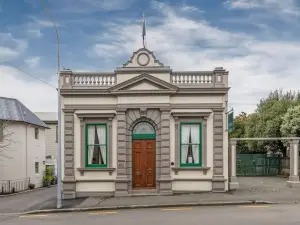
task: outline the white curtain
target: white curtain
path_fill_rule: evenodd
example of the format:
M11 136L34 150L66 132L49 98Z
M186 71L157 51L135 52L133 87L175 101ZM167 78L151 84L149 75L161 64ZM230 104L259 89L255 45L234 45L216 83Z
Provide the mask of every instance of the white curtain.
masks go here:
M107 148L106 143L106 130L104 126L97 126L97 132L100 146L101 155L100 153L99 156L99 162L101 163L100 157L101 157L102 154L102 156L104 164L106 164L106 146ZM105 144L105 146L101 145L104 144Z
M190 133L191 135L191 143L195 145L192 145L192 149L194 161L195 164L199 163L199 145L196 144L200 144L200 125L196 124L190 124L192 125L186 124L186 125L182 125L181 130L181 145L182 143L181 150L181 163L187 163L187 158L190 139Z
M193 145L192 148L194 158L194 162L195 164L199 164L199 152L200 154L199 149L199 145Z
M88 144L90 145L94 145L95 139L95 126L88 126ZM94 146L88 146L88 164L92 164L93 160Z
M198 124L192 124L190 125L182 125L181 130L181 143L184 144L188 144L189 142L189 136L191 130L191 135L192 143L195 144L199 144L200 142L199 136L200 134L200 128Z
M188 151L188 145L182 145L181 148L181 154L182 154L181 158L181 162L182 164L186 164L186 162Z

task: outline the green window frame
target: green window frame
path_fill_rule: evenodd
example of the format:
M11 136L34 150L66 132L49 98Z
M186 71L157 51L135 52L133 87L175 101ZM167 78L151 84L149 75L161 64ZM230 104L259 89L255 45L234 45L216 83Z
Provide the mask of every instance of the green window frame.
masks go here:
M183 167L201 167L202 165L202 123L192 122L181 122L180 125L180 166ZM192 139L191 128L193 125L199 126L199 142L197 143L193 143L191 139ZM188 143L183 143L183 127L186 126L190 126L190 130L188 138ZM185 148L187 146L186 160L185 164L184 162L182 161L186 159L183 159L183 148ZM193 155L196 152L192 151L194 146L198 146L198 157ZM194 161L194 163L192 163L188 162L187 163L190 152L191 154L192 161Z
M86 124L85 127L85 146L86 144L85 153L85 161L86 167L99 167L104 168L102 167L107 167L108 163L108 133L107 124L105 123L99 123L95 124ZM89 128L95 127L92 132L95 132L93 140L94 143L89 143L90 139L89 138ZM105 137L99 138L103 140L99 140L98 128L102 128L100 127L104 128L105 132ZM95 157L90 158L90 150L92 150L94 156L94 153L99 155L97 156L95 160ZM96 161L95 163L91 163L90 160L95 161Z

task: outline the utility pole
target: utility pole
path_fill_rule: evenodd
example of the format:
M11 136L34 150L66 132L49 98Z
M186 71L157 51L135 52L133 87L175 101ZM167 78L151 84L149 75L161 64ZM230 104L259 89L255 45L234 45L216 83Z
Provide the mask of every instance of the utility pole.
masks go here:
M60 58L59 43L59 39L58 30L54 21L52 15L50 11L47 7L44 1L45 0L41 0L45 10L48 14L53 24L56 33L57 49L57 69L58 89L57 87L58 95L58 151L57 170L57 180L58 178L57 187L57 208L61 208L62 206L62 196L61 191L62 187L61 174L61 167L62 169L61 163L62 165L61 158L61 105L60 86Z

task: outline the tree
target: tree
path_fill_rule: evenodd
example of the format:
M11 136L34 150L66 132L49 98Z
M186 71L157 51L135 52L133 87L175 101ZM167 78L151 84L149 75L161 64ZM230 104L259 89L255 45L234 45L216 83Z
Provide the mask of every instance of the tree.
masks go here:
M246 128L246 137L281 137L281 126L283 122L283 117L286 113L289 108L292 107L300 102L300 94L295 92L289 91L285 93L281 90L277 90L270 92L267 98L261 99L254 113L250 115L247 121ZM285 151L286 147L284 146L282 141L251 141L248 146L252 151L256 151L263 152L267 149L274 152L279 151Z
M245 112L241 112L234 120L234 128L230 135L231 138L242 138L246 136L245 134L246 124L248 117L248 116ZM247 142L243 141L238 141L237 144L237 151L240 152L248 152L249 150L248 145L247 147Z
M300 104L299 104L288 109L284 116L282 117L283 121L280 129L282 136L289 137L300 137Z
M9 146L14 142L12 138L13 132L9 130L9 128L10 122L5 120L0 120L0 161L4 159L2 158L11 158L5 152L9 150Z

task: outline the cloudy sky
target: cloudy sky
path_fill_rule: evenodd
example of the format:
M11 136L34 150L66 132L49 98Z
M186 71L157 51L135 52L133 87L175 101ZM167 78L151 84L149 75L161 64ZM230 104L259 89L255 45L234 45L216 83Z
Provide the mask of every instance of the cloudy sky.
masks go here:
M229 106L233 106L237 114L242 111L253 112L260 98L265 97L271 89L298 90L300 85L300 0L294 0L50 0L45 0L56 21L60 37L61 63L63 67L79 71L110 71L126 62L134 51L142 47L141 30L141 16L144 11L147 21L147 47L154 52L157 58L166 65L170 66L174 70L213 70L216 66L221 66L228 70L231 89ZM56 87L56 36L49 18L45 12L40 0L0 0L0 96L17 98L33 111L56 111L57 105L57 93L54 88L26 74L27 72Z

